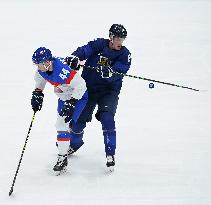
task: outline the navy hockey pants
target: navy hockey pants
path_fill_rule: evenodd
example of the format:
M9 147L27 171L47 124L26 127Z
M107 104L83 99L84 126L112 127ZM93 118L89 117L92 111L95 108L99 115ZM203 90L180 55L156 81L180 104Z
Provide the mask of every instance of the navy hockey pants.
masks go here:
M86 122L90 122L91 121L93 112L96 106L97 105L98 105L98 109L96 115L97 120L101 121L104 138L105 149L106 155L113 155L115 154L116 144L116 133L114 115L115 117L116 110L118 103L118 92L109 90L111 91L106 91L94 93L89 92L88 101L77 122L73 122L72 127L72 139L70 143L71 146L74 150L80 148L80 147L83 143L83 131L86 126Z

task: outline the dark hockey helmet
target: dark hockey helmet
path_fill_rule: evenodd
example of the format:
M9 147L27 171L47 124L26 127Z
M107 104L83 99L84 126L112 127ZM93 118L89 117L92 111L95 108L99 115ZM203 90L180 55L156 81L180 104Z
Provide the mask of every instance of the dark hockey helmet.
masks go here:
M111 35L116 37L125 38L127 37L127 32L123 25L119 24L113 24L109 30L109 36L111 36Z
M44 47L41 47L37 49L34 53L32 57L32 60L34 64L37 64L42 63L48 60L50 60L48 61L52 60L52 55L50 50Z

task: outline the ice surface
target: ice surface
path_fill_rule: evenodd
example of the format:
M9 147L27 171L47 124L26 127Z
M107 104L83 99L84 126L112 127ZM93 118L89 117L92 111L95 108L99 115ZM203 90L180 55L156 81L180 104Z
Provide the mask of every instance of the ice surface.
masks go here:
M207 205L211 204L211 74L211 1L132 1L66 1L0 1L0 40L1 68L0 83L1 89L0 112L1 127L0 148L1 165L0 176L0 204L31 205L44 204L105 205L109 204L134 205ZM55 133L56 105L57 100L50 85L46 87L44 104L41 112L37 113L14 189L13 196L8 195L28 129L32 115L30 103L31 92L34 88L34 68L31 62L31 57L34 50L42 45L51 49L56 56L67 56L79 46L97 37L107 38L109 26L114 23L122 23L128 29L128 38L125 43L132 53L132 65L129 74L170 82L208 91L204 92L196 92L170 86L155 83L155 89L149 89L149 82L129 78L125 78L116 118L118 141L115 172L108 174L105 170L105 160L104 147L101 126L95 119L87 126L85 134L85 144L81 150L69 159L69 172L57 177L51 172L56 159Z

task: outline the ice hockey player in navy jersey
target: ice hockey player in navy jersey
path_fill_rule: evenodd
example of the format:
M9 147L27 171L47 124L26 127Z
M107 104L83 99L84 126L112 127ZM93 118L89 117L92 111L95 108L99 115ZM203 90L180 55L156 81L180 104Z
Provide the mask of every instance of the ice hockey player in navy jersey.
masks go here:
M86 62L83 69L82 76L85 80L88 91L88 101L77 122L72 122L72 139L69 145L74 153L83 143L83 132L87 122L91 121L93 112L97 104L99 106L95 116L101 123L104 137L105 151L107 160L106 165L113 170L115 163L116 135L116 128L114 119L118 103L120 90L121 91L123 75L113 74L115 72L126 74L129 69L131 64L131 55L128 49L122 44L127 36L127 32L123 25L119 24L113 24L109 30L109 39L98 38L81 47L79 47L68 57L65 60L70 67L74 69L78 67L80 61L86 60Z
M58 106L57 110L58 112L56 126L57 132L58 158L57 162L53 169L58 174L66 168L68 162L67 155L71 138L70 130L69 126L70 122L76 123L87 101L87 92L86 85L84 80L76 70L72 69L65 63L63 58L53 57L50 50L44 47L39 47L34 53L32 57L32 62L36 65L37 69L35 75L35 89L32 93L31 105L34 112L41 110L43 101L44 95L43 91L47 82L48 82L54 86L54 91L59 98L58 101Z

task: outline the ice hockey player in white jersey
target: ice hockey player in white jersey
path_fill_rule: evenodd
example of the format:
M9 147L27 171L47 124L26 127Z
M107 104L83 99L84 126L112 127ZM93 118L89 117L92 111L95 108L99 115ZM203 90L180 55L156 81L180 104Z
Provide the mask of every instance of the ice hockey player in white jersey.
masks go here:
M31 105L34 112L41 111L44 95L43 91L47 82L53 85L55 94L59 97L58 101L58 105L57 112L58 112L56 125L57 133L58 157L57 163L52 169L58 174L65 169L68 163L67 155L71 139L71 122L76 122L85 106L87 101L88 95L86 90L86 86L85 82L76 69L74 70L69 67L65 62L63 58L53 57L50 50L44 47L40 47L33 53L32 60L37 67L35 75L35 89L32 93Z

